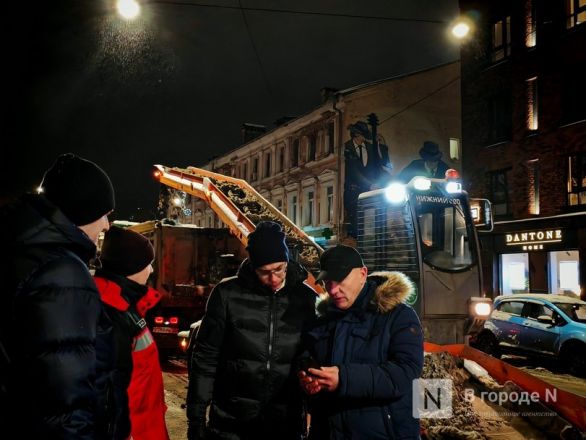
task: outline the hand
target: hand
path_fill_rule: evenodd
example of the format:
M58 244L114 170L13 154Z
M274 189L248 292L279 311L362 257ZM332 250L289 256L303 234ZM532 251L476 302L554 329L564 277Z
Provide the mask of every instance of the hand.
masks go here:
M335 365L330 367L321 367L320 369L310 368L308 370L309 375L304 372L299 373L300 381L301 385L307 394L313 395L322 390L325 390L331 392L335 391L338 387L339 383L339 368Z
M309 368L308 372L311 374L321 387L321 388L331 392L335 391L338 387L339 383L339 368L336 366L329 367L322 367L318 369Z
M309 375L304 371L299 371L298 376L300 385L304 392L309 395L313 395L321 391L322 387L317 381L317 379L311 375Z

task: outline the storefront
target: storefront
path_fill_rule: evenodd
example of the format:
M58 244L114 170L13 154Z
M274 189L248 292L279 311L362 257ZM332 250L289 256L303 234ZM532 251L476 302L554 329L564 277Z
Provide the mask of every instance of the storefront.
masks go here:
M494 229L489 235L480 236L484 249L483 255L491 260L492 264L485 262L485 287L493 292L493 296L520 293L551 293L581 296L584 298L584 289L580 287L586 285L586 264L583 259L586 254L586 212L545 218L511 221L496 222Z

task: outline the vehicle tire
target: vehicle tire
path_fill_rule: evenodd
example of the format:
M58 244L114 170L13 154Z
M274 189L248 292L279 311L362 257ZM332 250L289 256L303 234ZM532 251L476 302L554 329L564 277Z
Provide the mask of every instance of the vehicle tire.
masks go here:
M562 349L561 356L562 360L566 367L567 372L572 375L578 377L586 377L586 344L578 342L569 342Z
M485 332L478 335L475 348L488 354L496 358L501 358L501 353L498 346L498 341L492 333L488 332Z

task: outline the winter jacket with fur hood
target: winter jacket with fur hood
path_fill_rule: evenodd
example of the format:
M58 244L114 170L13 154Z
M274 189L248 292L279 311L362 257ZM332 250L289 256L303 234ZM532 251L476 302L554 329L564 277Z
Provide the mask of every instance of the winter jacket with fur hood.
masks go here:
M308 351L321 366L339 366L339 385L335 392L322 391L311 399L312 424L310 439L419 439L419 422L412 417L412 382L421 376L423 364L423 338L421 324L414 310L403 302L412 291L413 285L404 274L397 272L378 272L369 276L365 285L353 305L347 310L340 310L326 300L319 305L320 317L317 324L307 335Z
M317 297L315 291L304 283L308 273L297 263L291 260L288 264L285 287L274 293L261 284L249 260L245 260L239 269L237 276L225 279L214 288L209 298L205 314L195 340L187 399L187 414L190 424L189 439L197 438L205 423L206 406L211 402L209 418L209 429L216 435L232 439L300 439L302 425L301 408L302 395L292 363L302 352L301 336L303 331L308 329L315 319L315 304Z

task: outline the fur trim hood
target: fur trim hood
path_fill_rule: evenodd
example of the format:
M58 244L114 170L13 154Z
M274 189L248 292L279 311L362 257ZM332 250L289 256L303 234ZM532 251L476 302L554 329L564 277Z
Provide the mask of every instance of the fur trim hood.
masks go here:
M379 271L371 274L367 277L367 281L376 283L375 291L370 303L378 313L388 313L398 305L405 302L408 297L415 291L415 285L403 272ZM318 304L317 308L320 315L325 315L328 308L332 307L330 299L328 296Z
M396 272L382 271L375 272L367 277L367 280L371 280L378 284L372 301L376 307L378 312L383 313L387 313L401 303L405 303L406 299L414 292L415 288L414 284L403 272Z

